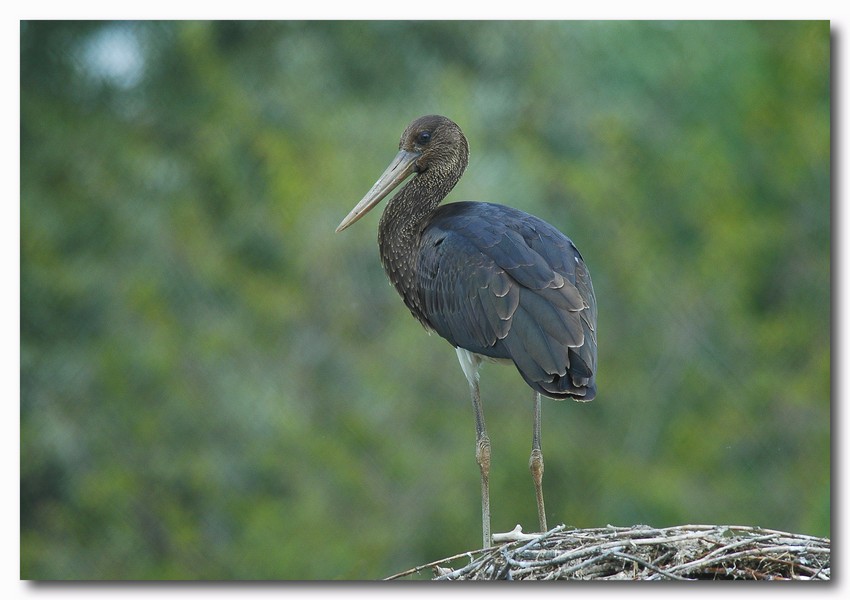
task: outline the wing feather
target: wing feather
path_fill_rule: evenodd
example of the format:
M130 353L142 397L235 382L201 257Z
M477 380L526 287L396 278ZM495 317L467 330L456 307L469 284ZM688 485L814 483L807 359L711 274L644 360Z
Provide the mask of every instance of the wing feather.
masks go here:
M500 205L460 202L440 207L422 234L416 285L427 324L453 345L488 357L512 359L522 376L532 388L550 397L589 400L595 396L597 309L590 276L580 254L571 241L551 225L524 212Z

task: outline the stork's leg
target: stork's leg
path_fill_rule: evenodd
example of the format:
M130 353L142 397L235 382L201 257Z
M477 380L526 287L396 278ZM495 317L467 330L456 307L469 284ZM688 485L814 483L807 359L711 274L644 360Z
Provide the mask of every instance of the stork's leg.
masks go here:
M529 464L534 484L536 497L540 531L544 532L548 530L546 522L542 485L542 480L544 469L543 456L541 448L541 395L535 391L534 396L534 407L533 430L532 449Z
M490 519L489 488L490 454L490 441L486 431L482 406L477 378L469 382L475 419L476 433L476 460L480 468L481 480L482 513L483 547L487 548L492 546Z
M490 456L490 442L485 426L482 403L480 398L478 369L481 363L481 357L475 354L457 346L456 350L459 361L470 387L476 430L476 460L479 465L481 476L483 547L487 548L492 546L492 542L490 522L489 486Z

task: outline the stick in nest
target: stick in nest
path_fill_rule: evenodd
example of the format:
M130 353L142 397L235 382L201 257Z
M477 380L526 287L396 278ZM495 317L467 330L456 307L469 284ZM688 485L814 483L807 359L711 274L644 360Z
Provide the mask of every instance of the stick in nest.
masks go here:
M509 533L493 535L496 546L453 556L410 569L386 579L398 579L433 570L436 579L484 579L679 580L728 579L790 580L830 580L830 539L745 526L688 525L658 529L646 526L569 529L560 525L542 534L524 534L519 526ZM460 559L466 559L466 564L454 567Z

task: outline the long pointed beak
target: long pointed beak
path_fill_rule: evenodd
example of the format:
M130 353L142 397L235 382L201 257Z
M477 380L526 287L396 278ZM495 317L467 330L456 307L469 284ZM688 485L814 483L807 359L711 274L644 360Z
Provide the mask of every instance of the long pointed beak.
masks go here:
M420 157L420 153L401 150L395 157L390 164L369 191L342 221L336 229L336 233L344 230L363 216L394 190L397 186L413 172L416 159Z

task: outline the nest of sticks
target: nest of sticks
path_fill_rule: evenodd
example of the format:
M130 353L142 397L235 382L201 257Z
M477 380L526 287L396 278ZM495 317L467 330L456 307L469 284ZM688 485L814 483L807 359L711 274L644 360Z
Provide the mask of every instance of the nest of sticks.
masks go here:
M387 579L409 578L429 571L437 580L544 580L565 579L588 580L830 580L830 539L745 526L688 525L658 529L646 526L569 529L561 525L541 534L524 534L519 526L507 534L494 534L494 547L452 556L393 575Z

